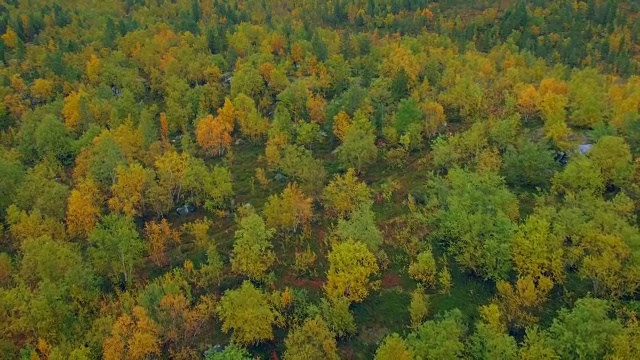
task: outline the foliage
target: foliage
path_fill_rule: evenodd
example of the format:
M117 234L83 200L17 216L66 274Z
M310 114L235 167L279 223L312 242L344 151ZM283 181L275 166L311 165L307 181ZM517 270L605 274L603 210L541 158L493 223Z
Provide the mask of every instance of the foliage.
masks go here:
M439 207L434 217L434 225L438 234L448 239L450 244L450 250L461 265L487 278L500 279L506 277L511 268L510 242L515 229L513 221L518 215L518 203L515 197L506 188L502 179L493 173L473 173L459 169L452 169L447 176L448 185L440 181L430 184Z
M375 257L366 247L363 243L350 240L334 245L328 256L330 265L327 275L327 282L325 286L325 290L329 298L335 299L344 296L354 302L362 302L367 296L371 287L369 280L370 276L378 272L378 267Z
M335 359L339 359L335 337L322 318L318 318L306 320L302 326L292 329L285 340L286 350L284 356L287 359L307 359L312 358Z
M273 326L275 325L279 315L268 301L267 295L260 290L255 288L250 282L246 281L239 288L226 291L220 300L217 311L222 323L222 330L227 333L231 331L233 340L240 344L249 345L272 339L273 337Z
M273 264L275 260L275 255L271 249L272 248L271 239L274 235L274 231L267 228L262 218L258 215L254 213L243 217L239 222L239 228L235 234L235 240L233 250L231 256L231 262L232 270L239 274L247 276L253 280L259 280L263 279L269 269Z

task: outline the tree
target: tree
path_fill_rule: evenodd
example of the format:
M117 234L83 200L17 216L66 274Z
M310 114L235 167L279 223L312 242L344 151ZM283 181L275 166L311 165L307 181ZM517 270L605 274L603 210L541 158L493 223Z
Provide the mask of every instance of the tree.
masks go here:
M356 333L356 324L354 316L349 310L350 304L350 300L345 297L340 297L327 301L325 298L321 299L319 308L321 315L333 333L334 333L339 337L344 337Z
M85 94L82 90L77 92L73 92L67 96L64 100L64 105L62 111L63 116L65 120L65 125L70 129L77 131L81 130L85 126L88 119L84 119L82 111L83 101L85 101Z
M562 172L556 174L552 180L552 190L559 195L575 195L581 193L595 195L601 194L604 190L604 180L601 172L598 166L589 158L580 156L571 160Z
M39 101L44 102L49 100L55 96L55 89L53 81L45 79L35 79L30 91L33 97Z
M415 358L453 360L461 358L463 354L464 346L462 340L465 330L462 320L462 314L458 309L446 312L435 320L430 320L425 322L416 330L409 335L406 342Z
M90 151L88 162L88 167L89 175L103 188L109 188L115 182L116 176L116 170L119 165L125 165L127 162L123 149L116 141L111 133L103 132L100 136L94 139L93 146Z
M140 215L144 212L145 192L150 189L155 178L155 174L152 170L146 169L141 165L136 162L126 167L121 165L116 168L116 181L111 187L112 196L107 203L112 212L120 212L130 217L135 217Z
M84 182L79 184L70 194L67 205L66 223L68 233L73 236L86 237L94 228L100 215L101 195L98 188L93 181L89 179Z
M527 328L524 344L520 347L518 358L524 360L550 359L551 360L560 359L553 346L550 338L548 332L542 331L536 326Z
M376 137L371 122L362 115L356 114L355 118L345 131L342 144L336 149L338 158L345 168L355 168L358 172L362 171L365 166L374 162L377 157L378 149L375 143Z
M554 153L546 146L540 142L534 142L525 139L516 147L510 145L504 155L504 166L502 172L508 184L513 185L537 186L544 187L548 186L551 178L557 166L554 160Z
M338 298L344 296L354 302L361 302L367 297L369 290L374 287L369 283L370 276L376 274L379 270L375 257L367 248L364 244L351 240L335 244L328 256L330 267L327 274L327 282L324 287L325 291L329 298Z
M407 345L405 341L396 333L392 333L385 338L378 348L375 355L375 360L411 360L415 358L411 350Z
M187 201L198 206L202 206L206 209L212 212L229 204L228 201L233 194L233 184L231 174L227 168L223 166L216 166L211 169L207 167L201 158L188 157L186 167L180 185L183 194Z
M528 276L524 277L519 277L514 285L504 281L499 281L495 284L498 291L498 298L503 309L504 317L507 323L513 327L520 328L535 324L538 320L534 313L547 299L549 293L553 287L553 283L549 278L542 276L535 278Z
M14 341L23 341L32 343L45 338L55 343L68 341L76 335L75 331L83 331L90 320L89 312L96 310L99 297L98 283L90 266L85 263L78 247L72 243L54 240L49 235L25 239L20 246L20 262L14 276L15 286L3 288L0 292L0 306L8 317L2 316L4 326L1 331L5 337L15 337Z
M611 339L622 332L622 326L619 321L610 319L608 314L610 307L609 303L604 300L589 298L585 298L577 300L572 310L562 309L554 320L549 330L551 342L560 358L601 358L610 351Z
M190 157L187 153L182 153L178 154L174 149L166 152L155 160L155 166L158 180L159 190L161 190L164 196L168 197L171 202L177 199L180 199L185 173L189 163Z
M474 359L511 359L515 360L517 357L517 345L515 339L511 336L498 330L489 324L482 321L477 324L475 333L472 336L470 340L470 350L471 354Z
M42 120L36 129L34 136L36 150L40 159L57 160L64 164L69 162L69 159L72 152L71 141L69 133L60 120L52 115L48 115Z
M273 250L271 240L274 234L273 230L267 228L262 218L258 214L252 213L240 219L238 229L235 233L235 240L231 257L231 262L232 270L237 273L248 277L253 280L260 280L264 278L267 272L273 264L276 259Z
M217 312L222 322L222 330L226 333L233 331L232 336L233 341L243 345L250 345L258 343L265 340L269 340L273 338L273 327L278 321L279 315L269 303L267 296L261 291L255 288L249 281L245 281L239 288L232 290L227 290L220 300Z
M13 199L15 204L22 209L32 212L38 210L40 214L61 221L65 220L66 201L69 195L69 190L66 185L61 183L57 173L61 169L49 168L46 163L41 163L27 171L27 173L22 182L15 191Z
M411 98L401 100L398 105L398 109L395 114L395 121L394 126L399 134L403 134L410 128L412 124L418 124L424 121L424 115L415 99Z
M231 134L233 127L219 115L215 119L211 114L205 118L199 121L196 128L196 139L198 144L207 155L214 156L212 155L222 156L226 150L230 147L232 139Z
M436 272L437 274L436 262L431 249L428 249L419 253L416 260L410 264L408 272L411 277L416 280L419 281L428 286L435 286L436 282Z
M363 204L353 211L348 219L340 218L334 232L337 237L342 240L352 239L364 243L370 251L376 253L379 249L383 242L382 234L376 225L375 218L375 214L371 208L371 204Z
M141 360L146 359L153 355L160 356L161 352L161 345L158 326L153 320L149 318L144 308L140 306L135 306L132 311L132 315L126 314L121 315L115 322L111 332L111 336L105 339L103 345L103 356L105 360L113 360L128 359Z
M305 359L339 359L335 337L325 322L322 318L317 317L312 319L307 319L302 326L294 328L290 331L285 340L286 351L283 357L288 360Z
M145 235L147 242L147 249L154 263L158 266L163 266L167 265L167 260L165 256L167 245L172 242L177 245L180 241L180 232L171 228L167 219L162 219L160 222L152 221L145 223Z
M245 64L233 73L233 80L231 84L231 96L234 97L241 93L245 94L255 100L259 99L259 95L263 93L265 89L265 82L258 70L250 64Z
M598 141L589 152L588 156L600 170L605 183L621 187L628 185L635 170L635 165L632 161L632 155L629 146L622 137L610 136L603 136Z
M133 267L136 261L140 259L144 247L135 228L135 224L131 218L119 215L112 214L104 217L100 220L99 224L89 235L88 239L91 246L89 251L96 269L112 278L116 282L123 280L124 284L129 284L132 280Z
M344 111L340 111L338 114L333 117L333 132L336 137L340 140L344 140L346 133L350 126L352 121L348 114Z
M415 330L420 326L427 317L429 313L429 301L427 296L419 285L413 292L411 297L411 301L409 307L409 312L411 319L411 328Z
M440 288L439 292L442 294L449 294L452 286L452 277L450 271L449 272L448 260L446 256L442 256L442 268L438 275L438 283Z
M550 217L551 214L543 209L535 212L527 218L524 224L521 224L514 237L512 246L513 258L516 270L521 277L527 277L538 278L541 276L545 276L556 282L562 282L565 276L564 267L564 252L563 239L551 231L552 223ZM554 249L554 251L549 251L549 249Z
M532 85L529 84L521 86L518 90L516 103L517 102L518 109L523 116L525 120L535 115L537 111L537 104L539 100L539 95L537 89Z
M585 69L583 70L577 70L572 74L571 79L568 85L568 92L570 103L570 108L569 121L573 126L592 127L599 123L604 121L608 114L606 101L605 88L605 78L594 69Z
M232 343L227 346L221 351L214 349L210 349L205 352L205 360L250 360L251 356L247 350Z
M254 100L242 93L239 93L234 99L233 104L236 111L236 115L240 129L243 135L254 141L258 140L266 134L269 128L269 122L259 114L256 108Z
M455 256L458 262L469 269L487 278L498 279L505 278L511 269L511 240L516 227L514 222L518 217L518 202L514 195L505 187L503 179L491 172L475 173L454 168L447 175L448 183L434 179L429 185L432 194L437 198L439 209L432 218L436 231L434 236L448 239L449 249Z
M324 206L332 213L340 217L345 217L362 205L371 201L371 194L370 190L366 184L359 181L353 168L349 168L344 175L337 174L331 182L326 187L323 194Z
M195 245L197 249L202 250L206 250L212 244L212 239L209 234L209 231L213 224L206 216L205 218L196 220L192 222L184 224L182 227L183 232L188 233L193 236Z
M327 103L325 99L319 94L308 97L307 101L307 105L309 116L311 121L322 125L325 121L327 116L326 109Z
M290 183L284 190L280 196L276 195L271 195L265 205L263 212L266 220L266 224L270 227L286 231L296 232L301 227L307 228L312 216L312 200L303 193L295 183Z
M22 165L17 159L7 159L3 156L0 156L0 215L4 215L6 209L11 203L14 196L15 190L22 182L24 175L24 170Z
M432 138L436 136L439 132L443 130L446 123L446 117L444 109L442 105L435 101L429 101L424 103L422 107L422 111L425 115L425 118L423 130L424 133L427 137Z

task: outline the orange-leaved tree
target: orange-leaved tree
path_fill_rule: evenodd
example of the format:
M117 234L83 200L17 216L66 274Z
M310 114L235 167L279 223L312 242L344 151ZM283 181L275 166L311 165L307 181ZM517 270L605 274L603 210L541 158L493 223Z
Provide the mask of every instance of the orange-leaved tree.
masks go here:
M222 156L227 148L230 147L232 139L231 134L233 127L219 115L215 119L211 114L205 118L200 120L196 128L196 139L198 144L208 156Z

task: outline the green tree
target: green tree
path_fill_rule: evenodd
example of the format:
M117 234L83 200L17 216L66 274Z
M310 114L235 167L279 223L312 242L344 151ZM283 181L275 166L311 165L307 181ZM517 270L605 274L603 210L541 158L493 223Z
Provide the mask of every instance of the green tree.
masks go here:
M529 216L523 224L521 224L513 239L512 249L515 268L518 273L521 277L529 276L535 278L542 276L548 277L557 282L562 282L565 276L564 265L564 255L563 238L552 232L552 215L548 209L544 209L538 208L533 214ZM549 249L554 249L554 251L549 251Z
M517 345L515 339L511 336L500 331L490 324L481 322L477 324L475 333L472 336L470 340L470 352L474 359L482 360L495 359L517 359Z
M257 69L249 64L245 64L238 70L233 73L233 79L231 83L231 96L235 98L238 94L245 94L250 97L255 101L258 101L265 88L265 82Z
M417 259L410 264L408 272L411 277L416 280L428 286L436 286L436 275L437 271L435 258L432 253L431 248L423 251L418 254Z
M99 224L89 235L88 240L91 245L89 251L95 268L103 274L107 275L115 282L123 281L125 284L129 284L133 279L133 272L135 263L140 260L144 250L144 246L135 227L133 220L129 217L113 214L104 217L100 220Z
M527 328L526 333L525 340L519 350L519 359L526 360L549 359L549 360L560 359L554 348L548 332L542 331L536 326Z
M563 195L575 195L581 193L596 195L601 194L604 190L605 183L601 171L594 161L586 157L581 156L572 159L562 172L556 174L552 180L552 190L557 193Z
M214 348L209 349L205 353L205 360L248 360L252 359L252 358L247 350L235 344L231 343L232 344L227 345L223 350L219 351Z
M577 300L572 310L562 309L554 320L549 330L551 342L558 355L564 359L590 359L601 358L610 351L612 338L621 333L623 327L618 320L610 319L609 314L610 306L607 301L593 298L585 298Z
M19 187L15 190L14 197L15 204L22 209L29 211L33 211L37 210L43 215L60 221L65 218L66 202L69 192L68 187L60 182L57 172L62 169L50 168L45 164L39 164L27 171L27 173Z
M334 333L339 337L344 337L355 333L357 329L355 319L349 309L350 305L350 301L345 297L341 297L329 300L322 298L320 304L319 308L322 316L333 333Z
M516 147L512 146L508 147L504 155L504 166L502 172L508 184L513 185L536 186L545 187L549 185L552 176L557 167L554 157L554 153L546 146L541 142L535 142L525 139Z
M511 269L511 240L516 227L514 222L519 216L517 199L505 186L502 178L491 172L475 173L455 168L450 171L446 181L435 179L429 185L432 193L436 198L439 209L429 221L433 221L436 231L433 236L448 239L449 249L455 256L457 261L468 269L487 278L498 279L505 278Z
M7 330L11 332L16 331L35 342L34 335L54 341L71 340L80 331L86 331L90 315L89 311L96 308L99 297L98 285L92 269L84 261L78 247L73 244L55 241L46 235L45 237L25 239L20 248L21 257L19 271L16 280L19 285L10 292L18 296L11 311L15 314L7 325Z
M445 313L435 320L430 320L425 322L416 330L408 336L406 342L416 358L429 359L455 360L462 357L464 349L462 338L465 332L465 328L462 322L462 313L456 309Z
M240 219L238 229L235 233L235 240L231 256L231 265L233 271L239 274L247 276L253 280L259 280L263 279L267 272L273 264L276 258L272 248L271 240L274 234L274 230L267 228L263 220L258 214L252 213Z
M394 125L399 134L403 134L414 124L422 124L424 121L424 115L421 110L419 105L414 98L400 100L402 101L398 104L398 108L395 114L395 121Z
M49 115L44 118L37 128L34 135L35 144L38 154L41 159L47 158L60 161L67 166L72 152L71 143L71 138L69 132L62 122L53 115Z
M6 209L11 203L15 190L19 187L23 180L24 172L22 164L16 160L6 158L0 154L0 217L4 214Z
M345 168L355 168L358 172L362 171L365 166L369 165L375 161L378 153L378 149L375 143L376 137L372 123L362 115L357 113L353 121L346 130L342 144L336 150L338 158Z
M323 194L325 208L340 217L345 217L360 207L371 202L371 191L366 183L359 181L354 169L350 167L344 175L336 174L335 178L325 187Z
M116 170L119 165L126 165L126 161L125 154L122 148L116 141L112 135L108 134L99 138L101 139L91 150L91 154L88 163L89 173L94 180L103 187L106 188L110 187L115 181L116 175Z
M376 253L380 248L383 242L382 234L376 225L375 216L370 204L363 203L351 213L348 219L343 218L339 219L334 233L339 239L343 240L352 239L364 243L370 251Z

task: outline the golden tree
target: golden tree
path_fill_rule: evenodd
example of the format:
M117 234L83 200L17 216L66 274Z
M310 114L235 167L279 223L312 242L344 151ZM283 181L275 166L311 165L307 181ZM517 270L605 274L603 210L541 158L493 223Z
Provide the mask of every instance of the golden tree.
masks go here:
M230 147L232 140L231 133L233 129L229 123L219 116L215 118L211 115L210 115L205 118L200 120L196 128L196 140L199 145L207 155L214 156L214 155L221 156L223 155L226 149Z
M327 276L327 282L324 288L329 298L334 299L339 298L343 296L354 302L361 302L367 297L372 286L369 281L370 276L378 273L379 268L375 257L363 243L350 240L335 244L328 256L330 266Z

